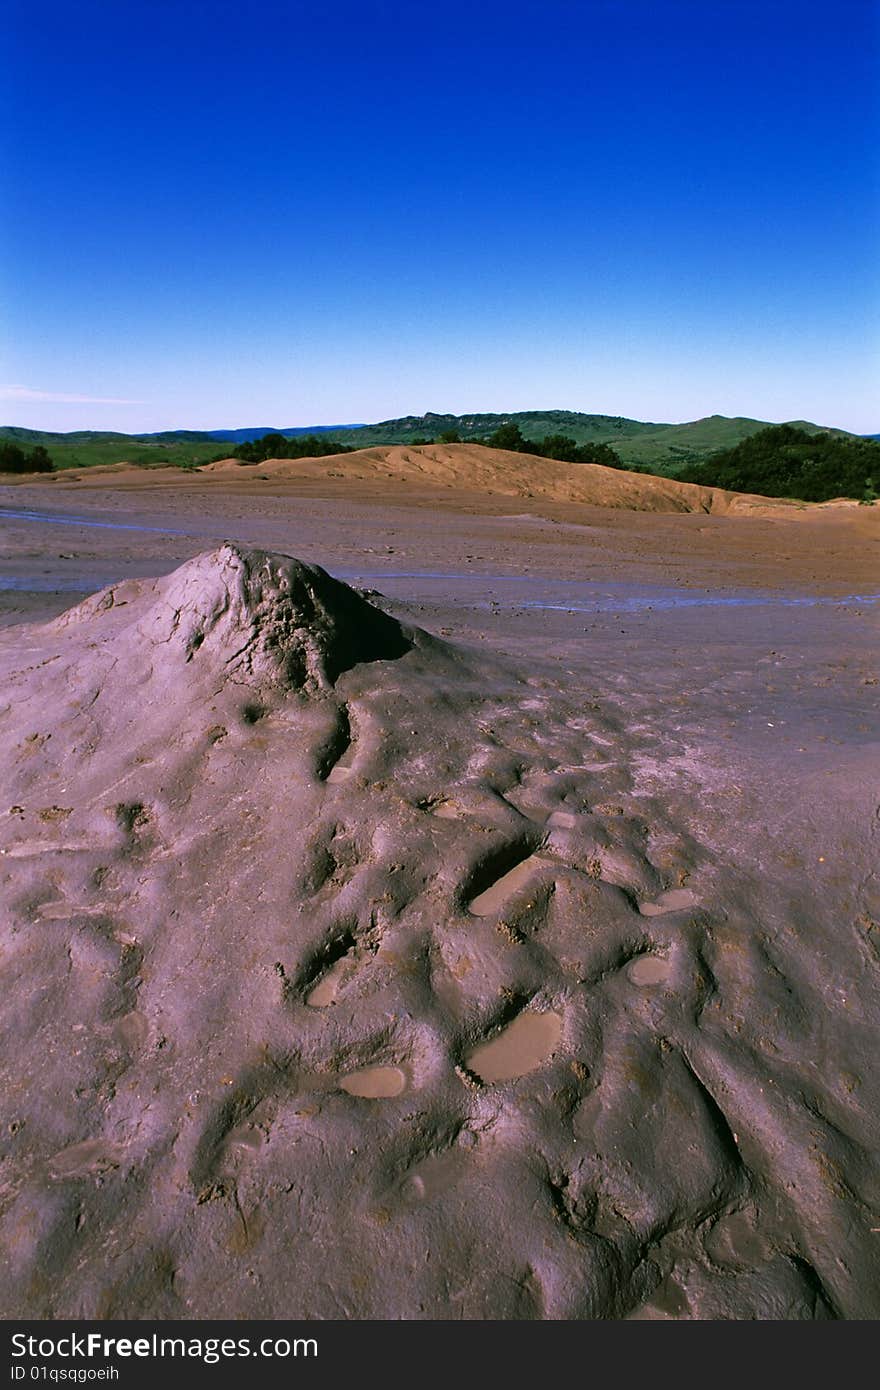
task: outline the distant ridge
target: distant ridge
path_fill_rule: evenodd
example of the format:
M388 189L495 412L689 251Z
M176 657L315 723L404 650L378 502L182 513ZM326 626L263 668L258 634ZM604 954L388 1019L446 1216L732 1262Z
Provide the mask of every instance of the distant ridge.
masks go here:
M290 438L315 434L357 430L368 427L361 424L317 425L305 427L277 427L273 426L255 427L228 430L192 431L179 430L137 434L130 437L142 441L204 441L209 439L219 442L245 443L257 439L268 433L278 433Z
M644 422L625 417L560 410L547 410L501 414L443 415L429 412L421 416L408 416L333 434L339 442L359 448L377 444L408 443L454 431L463 442L477 441L508 422L517 424L525 438L538 441L547 435L565 434L580 443L603 443L611 445L625 465L646 468L670 476L692 463L701 462L712 453L731 448L772 423L754 418L713 415L682 424ZM814 435L826 431L845 436L848 432L801 420L788 422Z
M271 432L291 437L322 434L354 448L393 444L412 444L454 433L464 443L478 442L506 423L516 423L526 439L537 441L548 435L563 434L580 443L606 443L614 449L625 466L671 476L717 452L734 447L771 423L753 418L713 415L682 424L640 421L625 417L553 409L540 411L454 415L430 412L372 423L282 427L248 427L199 431L184 429L132 435L95 431L53 433L12 426L0 427L0 435L24 447L45 446L59 469L125 461L146 465L199 465L217 456L218 448L249 442ZM805 421L787 421L810 434L826 432L852 438L846 431Z

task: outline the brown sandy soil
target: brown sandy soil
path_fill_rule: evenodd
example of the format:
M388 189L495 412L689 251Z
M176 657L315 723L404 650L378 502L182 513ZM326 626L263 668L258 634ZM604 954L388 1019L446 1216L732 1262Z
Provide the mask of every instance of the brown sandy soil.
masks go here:
M297 459L269 459L261 463L244 465L232 456L193 470L203 477L240 487L253 481L292 484L302 488L344 481L347 496L355 496L377 483L385 497L391 485L396 488L415 484L417 492L430 495L451 491L469 498L513 497L648 512L797 515L819 509L813 505L679 482L675 479L590 464L571 464L536 456L468 444L438 445L420 446L377 446L334 456ZM137 487L160 481L166 486L181 485L190 471L173 468L146 469L121 461L115 464L68 470L56 475L1 475L0 482L48 485L79 483L101 487L111 478L115 487ZM851 509L859 504L844 499L819 505L824 509Z
M320 460L278 460L259 465L216 464L197 471L131 468L124 464L0 480L0 508L32 508L61 515L80 514L86 498L90 518L190 533L153 550L177 561L198 552L206 539L234 538L345 566L368 559L373 568L424 568L469 566L476 572L539 571L572 578L633 578L691 586L712 584L764 588L799 584L815 592L862 592L876 586L880 570L880 507L864 508L848 502L815 506L741 496L589 465L572 465L469 446L435 446L429 449L377 448ZM36 529L1 518L8 557L29 548ZM54 531L60 543L54 553L94 548L76 543ZM418 463L400 463L401 456L419 456Z
M439 489L467 489L485 496L494 494L651 511L726 511L729 507L729 494L716 490L594 465L576 465L530 455L471 445L451 445L374 447L325 459L299 460L270 460L250 467L273 478L307 482L331 476L351 482L380 482L387 487L389 480L398 486L414 484ZM205 474L236 472L242 465L233 459L202 466Z
M260 483L231 472L208 480L137 475L10 489L0 508L34 508L55 521L4 520L3 574L26 587L5 595L7 629L0 633L0 736L9 789L0 812L3 1080L10 1120L3 1136L0 1222L5 1316L151 1316L799 1318L878 1317L880 1196L876 1038L880 984L877 605L832 597L877 589L877 519L864 509L827 509L790 521L771 516L649 515L533 500L512 518L508 499L426 493L389 507L380 483ZM314 571L240 547L261 544L323 561L395 596L372 606ZM114 588L43 626L22 623L56 614L103 578ZM670 586L699 604L664 606ZM604 608L577 604L605 584Z

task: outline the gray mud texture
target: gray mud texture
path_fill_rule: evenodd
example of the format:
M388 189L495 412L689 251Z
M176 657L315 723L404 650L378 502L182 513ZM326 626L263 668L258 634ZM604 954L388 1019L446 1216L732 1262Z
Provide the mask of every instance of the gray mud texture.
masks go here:
M841 884L818 888L810 867L769 856L775 832L735 813L735 790L701 797L685 755L651 760L650 736L616 706L526 661L431 636L315 568L276 554L227 545L197 556L161 580L128 579L41 625L14 625L0 633L2 1082L0 1201L1 1314L8 1318L875 1318L880 1312L876 1038L880 929L864 907L877 824L851 845Z

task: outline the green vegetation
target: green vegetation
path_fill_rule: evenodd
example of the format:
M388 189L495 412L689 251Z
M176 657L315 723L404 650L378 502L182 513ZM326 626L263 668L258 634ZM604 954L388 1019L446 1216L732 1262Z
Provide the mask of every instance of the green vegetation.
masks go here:
M234 457L242 464L260 463L268 459L290 459L310 457L322 457L352 451L349 447L323 435L307 435L290 438L278 433L268 433L257 440L229 445L224 453L217 454L215 445L215 459Z
M820 501L844 495L871 502L875 497L873 478L880 475L880 444L840 432L814 431L793 424L760 429L730 448L695 463L686 463L678 468L678 479L731 490ZM490 434L467 441L512 452L522 452L573 463L596 463L611 467L649 471L645 465L628 463L614 447L603 441L578 442L574 436L555 431L540 438L526 437L517 419L503 420ZM319 457L351 451L351 447L325 435L289 438L279 433L268 433L258 440L229 446L241 463L259 463L271 458ZM459 431L447 428L437 435L438 443L461 443ZM408 442L413 445L433 442L428 436L414 435ZM705 428L701 440L718 436Z
M432 441L443 443L484 443L499 430L509 425L516 426L522 437L532 446L547 438L562 435L578 444L608 442L622 457L622 442L670 427L603 415L593 415L561 410L550 410L502 414L482 413L462 416L428 413L422 416L409 416L354 428L333 430L334 439L356 448L385 444L417 444Z
M593 462L661 475L691 478L694 468L728 454L743 442L768 430L767 423L749 418L713 416L681 425L641 422L621 417L554 410L496 414L409 416L365 426L338 427L328 432L304 434L267 431L250 443L220 440L207 431L171 431L150 437L88 431L53 434L13 427L0 428L0 440L29 453L39 445L47 451L56 469L125 462L144 467L172 466L190 468L230 455L248 462L260 462L269 457L322 456L381 444L489 443L573 462ZM804 436L860 445L858 438L841 431L824 429L809 422L795 421L784 427ZM848 472L836 482L836 492L862 497L868 490L866 479L880 480L880 466L868 461L856 486ZM852 462L852 454L841 455L840 461Z
M518 452L524 452L561 461L579 463L596 463L615 468L624 467L620 457L609 444L598 442L578 443L574 437L559 433L549 434L538 440L524 437L517 422L510 422L502 425L487 438L480 442L490 447Z
M505 422L486 438L470 441L494 448L518 452L524 452L563 461L582 463L598 463L613 467L623 467L620 458L609 445L600 443L578 444L573 437L558 433L537 440L526 438L516 423ZM290 459L308 457L321 457L353 451L351 447L325 435L299 436L292 438L273 431L254 441L229 445L226 452L217 455L217 459L233 456L242 464L255 464L271 459ZM462 443L457 430L447 430L440 433L436 441L443 444ZM425 436L416 436L408 442L413 446L430 444L436 442Z
M713 416L680 425L636 421L623 417L557 410L496 414L453 415L428 413L422 416L409 416L355 428L333 430L333 438L354 448L396 443L413 445L433 440L440 442L484 442L505 426L515 425L533 453L542 451L534 446L560 435L578 444L608 444L624 469L678 477L683 469L735 445L766 427L766 422L744 417ZM812 435L822 432L822 427L802 420L791 423ZM852 437L841 431L829 431L842 438ZM608 462L607 458L590 458L585 461Z
M0 444L12 443L21 449L31 450L41 446L48 454L56 470L129 462L139 467L196 466L217 457L218 441L200 435L143 441L129 435L111 432L81 431L66 433L52 433L16 427L0 428Z
M0 472L13 473L53 472L53 462L43 445L38 445L29 453L17 445L5 439L0 439Z
M790 425L767 427L730 449L720 452L702 463L685 468L678 475L681 480L743 492L818 502L844 496L869 502L875 499L873 479L880 476L880 444L870 440L828 432L810 435L805 429Z

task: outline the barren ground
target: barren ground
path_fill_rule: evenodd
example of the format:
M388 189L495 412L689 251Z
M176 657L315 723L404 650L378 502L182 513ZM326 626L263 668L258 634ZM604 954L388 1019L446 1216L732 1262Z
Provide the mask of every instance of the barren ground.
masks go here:
M1 1312L8 1317L877 1317L880 1308L876 1033L880 958L877 876L880 510L848 508L646 513L416 481L339 478L260 468L194 475L132 471L0 486L0 630L2 1080L8 1114L0 1139ZM276 554L280 551L384 596L365 600ZM113 596L69 608L106 584Z

